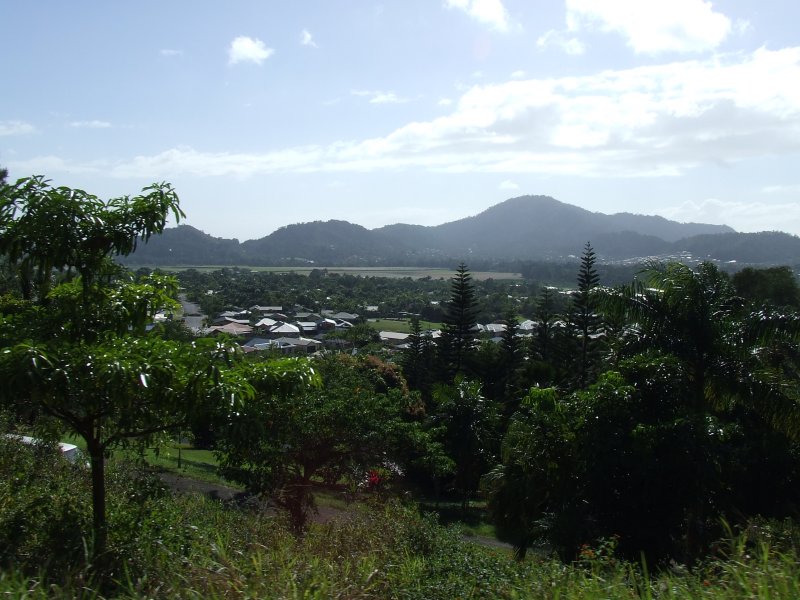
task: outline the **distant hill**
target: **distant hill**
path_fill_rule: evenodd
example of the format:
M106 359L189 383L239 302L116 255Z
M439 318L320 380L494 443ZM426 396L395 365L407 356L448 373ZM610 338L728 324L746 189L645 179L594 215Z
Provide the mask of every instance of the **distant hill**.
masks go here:
M662 217L622 213L610 215L590 211L543 196L524 196L510 199L473 216L435 226L396 224L371 230L345 221L318 221L285 226L262 238L243 242L212 237L192 227L184 225L166 230L125 260L128 264L245 265L313 264L321 266L396 265L434 266L460 260L555 260L580 253L585 243L590 241L601 260L622 260L653 256L666 256L686 252L697 258L768 264L794 264L800 256L800 238L779 232L751 234L738 233L726 226L671 221Z

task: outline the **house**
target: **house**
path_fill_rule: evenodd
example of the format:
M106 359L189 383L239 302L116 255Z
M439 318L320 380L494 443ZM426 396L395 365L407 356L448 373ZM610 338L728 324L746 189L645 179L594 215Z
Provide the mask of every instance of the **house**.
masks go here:
M316 313L305 311L295 313L295 320L300 321L308 322L313 321L315 322L321 319L320 315Z
M289 337L296 338L300 337L300 328L297 326L289 323L279 322L268 329L268 335L272 338Z
M226 324L213 326L208 328L207 331L209 335L215 335L221 333L227 333L236 336L245 336L251 334L253 331L253 327L247 325L234 322L230 322Z
M283 306L269 306L253 305L248 309L251 314L260 315L265 315L273 313L278 313L282 312Z
M267 330L277 324L279 322L276 320L268 317L264 317L254 324L256 328L262 330Z
M336 327L336 321L332 319L328 318L316 320L317 330L321 332L334 330Z
M295 323L300 329L301 333L316 334L318 330L317 322L313 321L298 321Z
M345 312L335 312L328 310L323 310L322 313L323 316L338 321L346 321L351 323L359 319L359 315Z
M380 331L379 335L381 342L389 346L396 347L405 343L409 339L410 334L390 331Z
M502 323L491 323L484 326L485 327L484 331L492 335L492 336L496 336L503 333L507 328L506 324Z
M310 354L317 351L323 347L323 343L317 340L300 337L298 338L278 338L273 341L282 345L288 345L292 347L292 353L299 354Z

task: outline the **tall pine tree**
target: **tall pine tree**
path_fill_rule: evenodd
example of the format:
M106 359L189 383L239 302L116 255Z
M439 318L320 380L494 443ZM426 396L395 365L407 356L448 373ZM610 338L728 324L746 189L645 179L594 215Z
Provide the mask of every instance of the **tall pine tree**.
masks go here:
M461 263L451 281L451 296L445 307L443 321L442 334L439 340L439 358L442 369L443 379L453 381L456 375L464 372L465 361L472 349L473 329L477 322L477 300L472 278L465 264Z
M577 386L582 389L588 384L590 372L594 362L593 352L595 348L595 337L600 327L600 320L597 313L598 305L597 296L594 291L599 283L599 277L595 268L596 256L591 244L587 241L583 252L577 280L578 288L572 299L570 314L570 323L578 338L579 345L577 371Z

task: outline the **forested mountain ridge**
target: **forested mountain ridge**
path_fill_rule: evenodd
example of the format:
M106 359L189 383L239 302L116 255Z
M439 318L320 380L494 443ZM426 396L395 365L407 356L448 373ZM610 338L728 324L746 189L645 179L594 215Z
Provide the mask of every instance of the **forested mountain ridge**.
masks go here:
M621 213L610 215L590 211L543 196L523 196L507 200L476 215L435 226L396 224L370 230L362 226L339 220L310 222L285 226L262 238L243 242L212 237L187 225L169 229L140 248L126 261L132 264L317 264L321 266L348 265L411 265L428 266L467 257L471 260L539 260L558 259L572 255L589 239L602 260L622 260L687 252L702 259L774 264L794 263L800 255L800 238L780 232L749 234L738 233L726 226L671 221L662 217Z

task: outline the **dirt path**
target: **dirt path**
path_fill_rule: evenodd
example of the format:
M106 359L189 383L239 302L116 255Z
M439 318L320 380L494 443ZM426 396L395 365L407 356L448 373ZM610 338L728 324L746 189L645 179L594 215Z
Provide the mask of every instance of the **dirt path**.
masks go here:
M252 494L230 487L221 484L208 482L165 471L158 474L161 480L171 491L179 493L199 493L212 499L235 505L244 505L251 502L260 503L262 510L274 513L276 509L267 501L255 499ZM349 511L326 506L319 506L316 512L311 514L310 521L317 523L325 523L340 518L345 518L349 515Z
M252 495L237 489L219 484L195 479L170 472L161 472L159 476L162 482L171 490L178 493L200 493L212 499L219 500L226 503L243 505L253 499ZM338 519L348 518L352 513L346 510L327 506L318 506L316 511L310 518L311 522L323 524ZM487 536L464 536L465 540L482 546L513 551L513 547L509 544ZM273 513L277 510L266 501L261 501L263 510Z

